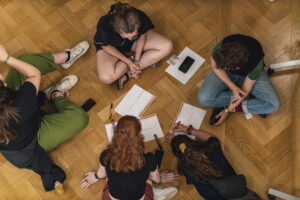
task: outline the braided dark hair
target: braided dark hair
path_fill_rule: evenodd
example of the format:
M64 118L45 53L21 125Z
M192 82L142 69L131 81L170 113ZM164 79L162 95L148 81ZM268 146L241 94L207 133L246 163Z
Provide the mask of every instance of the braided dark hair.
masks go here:
M172 138L171 145L173 153L178 159L178 170L179 174L183 174L184 171L195 178L196 181L200 181L205 182L209 181L211 177L218 178L223 176L222 172L218 170L217 166L208 158L208 154L216 147L215 144L207 145L198 141L193 141L188 137L184 135L179 135ZM183 143L184 148L181 148Z

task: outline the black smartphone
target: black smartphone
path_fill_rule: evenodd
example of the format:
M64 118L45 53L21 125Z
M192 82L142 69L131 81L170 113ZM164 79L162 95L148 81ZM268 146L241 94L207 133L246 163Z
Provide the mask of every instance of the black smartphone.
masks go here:
M87 112L97 103L92 99L90 98L80 107Z
M4 87L4 83L1 79L0 82L0 87Z
M184 59L184 60L179 67L179 70L183 72L184 73L186 73L192 65L193 64L195 60L192 58L188 56Z

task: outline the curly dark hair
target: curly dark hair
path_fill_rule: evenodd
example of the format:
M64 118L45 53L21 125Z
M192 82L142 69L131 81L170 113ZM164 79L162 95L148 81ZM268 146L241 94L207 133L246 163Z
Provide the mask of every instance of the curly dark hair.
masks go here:
M216 51L213 57L216 63L218 69L230 70L234 71L238 68L242 68L246 66L248 62L249 56L250 55L248 50L247 47L238 42L230 42L223 44L221 48Z
M178 158L178 170L179 174L183 174L184 171L194 177L196 181L206 182L210 180L211 177L218 178L223 176L222 172L218 170L217 166L208 158L208 154L219 144L214 143L207 145L199 141L195 141L184 135L178 135L173 138L171 142L171 146L173 154ZM180 145L184 143L186 147L183 153L181 149L180 150Z

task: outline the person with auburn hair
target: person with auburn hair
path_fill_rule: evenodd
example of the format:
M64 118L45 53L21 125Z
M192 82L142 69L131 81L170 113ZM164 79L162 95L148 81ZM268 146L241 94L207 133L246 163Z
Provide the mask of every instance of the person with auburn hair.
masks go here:
M171 129L171 133L167 133L166 138L167 142L171 143L172 152L177 157L178 161L177 165L178 173L186 177L186 183L194 185L201 196L202 196L207 200L218 200L235 199L260 200L260 198L257 194L246 187L245 177L242 175L237 176L231 165L227 160L222 151L220 143L218 139L209 133L194 129L191 127L185 126L181 124L175 124ZM187 135L179 135L175 136L172 132L185 132ZM197 140L193 140L187 136L189 133L195 136Z
M267 114L275 112L280 108L280 99L273 85L269 79L267 74L264 69L264 53L261 44L255 39L245 35L238 34L228 36L218 43L213 50L211 56L211 71L198 92L198 101L200 105L207 107L213 107L214 109L210 119L210 125L222 125L231 112L242 112L246 113L259 114L263 117Z
M94 42L97 53L97 67L99 80L106 84L110 84L115 82L118 90L122 88L125 83L132 77L138 78L139 74L144 69L150 66L154 67L158 65L157 63L171 52L173 48L172 41L161 35L151 30L154 26L148 16L144 12L132 7L128 4L119 2L113 5L112 5L107 15L101 17L97 26L97 31L94 37ZM134 56L131 58L126 57L125 53L130 52L131 51L135 52Z
M45 53L22 55L17 58L10 56L2 45L0 45L0 61L5 63L13 67L8 71L5 81L0 73L0 80L1 84L0 91L0 151L7 160L15 166L21 168L26 168L32 170L41 176L44 187L47 192L55 189L60 195L63 191L62 185L67 177L63 170L52 162L46 152L50 151L60 144L69 139L86 127L88 120L88 116L81 108L64 97L64 93L68 92L78 81L77 76L73 75L66 76L58 83L48 88L44 93L39 91L41 75L49 73L58 69L58 64L65 68L69 68L77 59L85 53L89 45L85 40L71 49L68 49L63 52L53 54L49 52ZM41 110L40 108L44 103L46 95L55 106L57 113L48 114Z
M156 199L167 200L172 198L177 193L177 189L173 187L163 189L152 187L152 181L159 183L166 183L175 181L177 179L177 175L173 173L164 172L160 174L155 156L151 153L145 153L145 149L144 145L143 136L141 133L141 125L138 119L132 116L124 116L119 121L116 127L116 129L111 142L105 150L101 154L99 159L100 161L100 166L97 171L86 173L84 178L81 180L80 184L82 188L86 188L98 181L99 179L107 177L107 181L102 194L102 200L113 200L117 199L126 200L151 200Z

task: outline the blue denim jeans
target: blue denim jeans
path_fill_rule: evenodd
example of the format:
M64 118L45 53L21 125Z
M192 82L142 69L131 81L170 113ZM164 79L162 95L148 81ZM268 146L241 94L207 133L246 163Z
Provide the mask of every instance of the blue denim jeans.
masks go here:
M265 71L263 70L260 75L250 93L255 98L249 98L247 101L247 108L249 113L258 114L266 114L275 112L279 109L280 105L280 99L273 85L269 79ZM201 87L198 92L198 101L200 105L207 107L223 107L229 105L233 95L231 91L225 83L217 77L213 71L211 71ZM239 82L243 83L246 77L233 74L227 71L227 74L233 83Z

